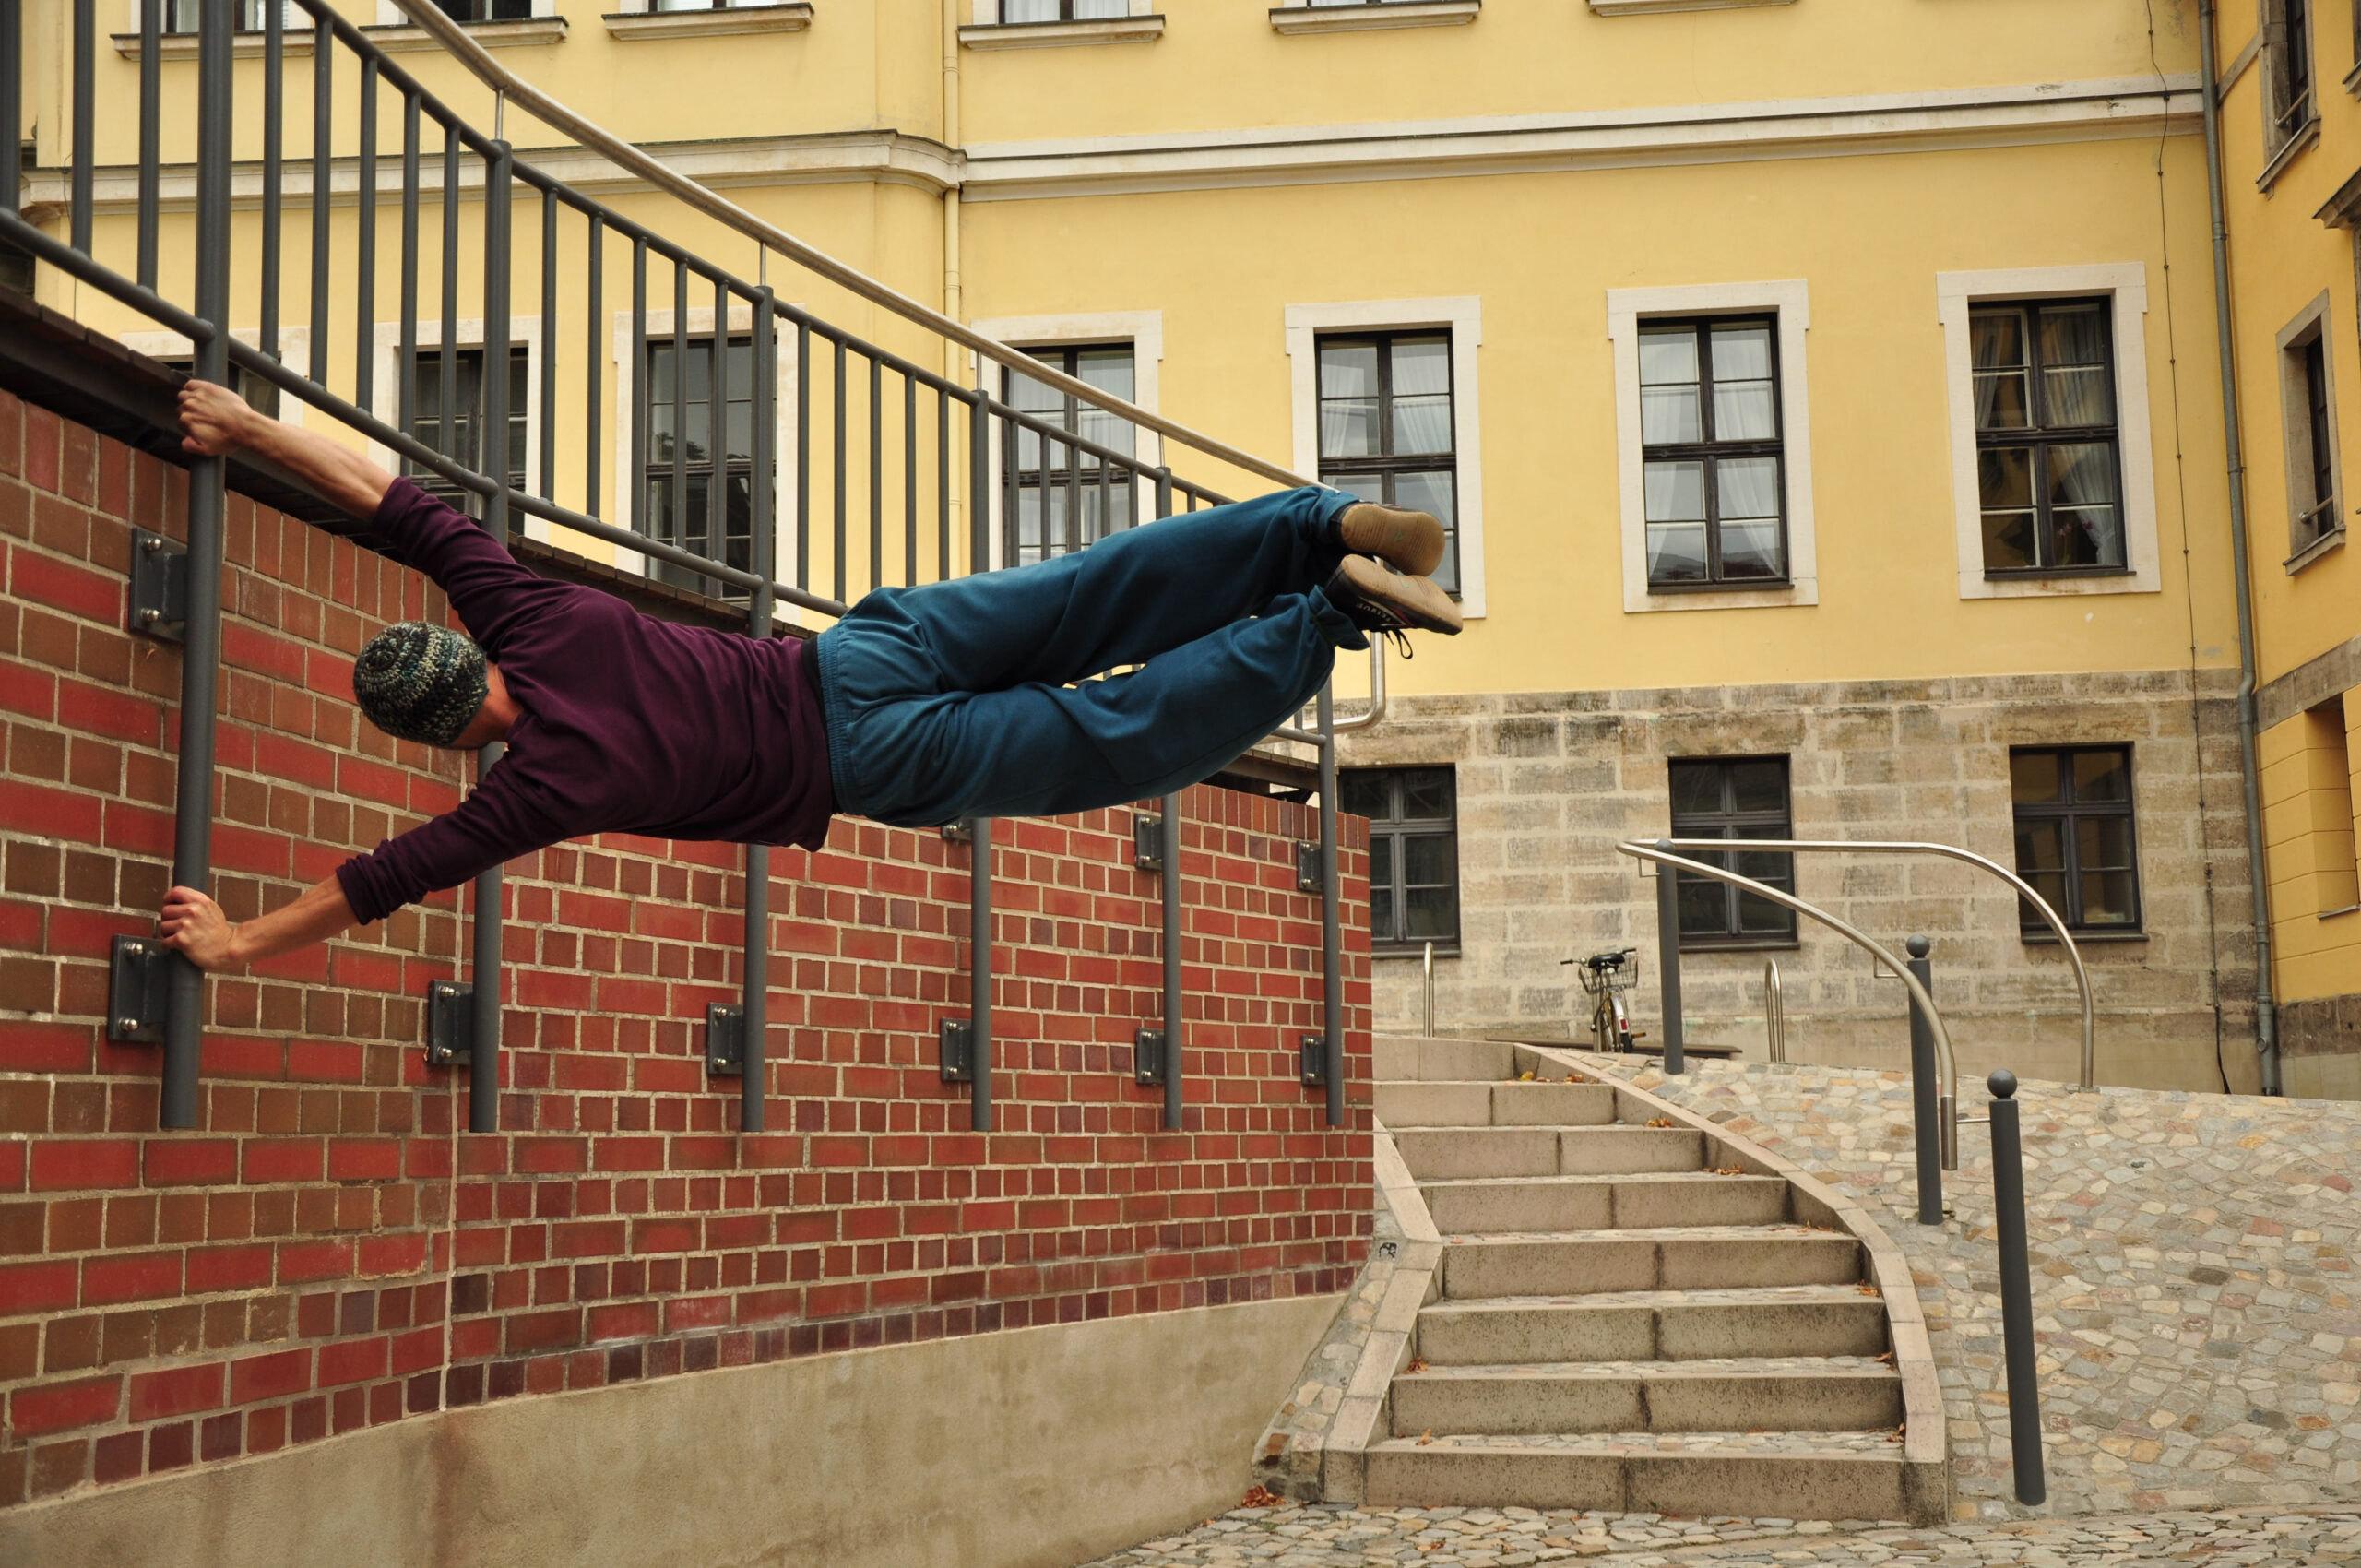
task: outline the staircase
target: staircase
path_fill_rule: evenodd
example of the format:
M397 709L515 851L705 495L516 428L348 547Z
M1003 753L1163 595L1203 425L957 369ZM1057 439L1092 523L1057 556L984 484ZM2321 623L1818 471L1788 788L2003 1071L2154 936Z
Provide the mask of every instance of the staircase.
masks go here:
M1498 1041L1379 1039L1375 1106L1442 1239L1437 1273L1362 1458L1365 1503L1597 1509L1788 1518L1940 1520L1946 1515L1940 1413L1922 1321L1899 1254L1860 1211L1754 1147L1650 1095L1599 1081L1567 1082L1572 1059ZM1905 1440L1906 1414L1927 1429Z

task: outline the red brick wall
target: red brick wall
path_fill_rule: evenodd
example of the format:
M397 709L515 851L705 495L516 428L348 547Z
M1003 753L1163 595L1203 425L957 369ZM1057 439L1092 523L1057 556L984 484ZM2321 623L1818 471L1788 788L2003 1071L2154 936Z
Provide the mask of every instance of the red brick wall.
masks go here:
M0 1503L258 1453L458 1405L858 1347L1343 1288L1367 1247L1369 1168L1366 828L1346 819L1351 1131L1324 1128L1320 1096L1295 1082L1294 1039L1320 1028L1319 906L1293 889L1292 840L1317 831L1306 807L1201 788L1185 803L1188 1130L1160 1132L1161 1092L1131 1084L1130 1039L1160 1010L1157 882L1132 869L1129 812L1001 825L996 856L996 1133L971 1133L965 1089L938 1080L936 1020L967 1012L968 850L936 837L839 818L824 852L774 854L770 1134L737 1134L737 1084L702 1072L703 1008L738 992L743 885L738 848L613 837L554 848L510 866L502 1133L464 1134L465 1074L423 1065L421 995L465 948L461 900L447 893L349 940L211 984L201 1129L158 1134L157 1051L102 1039L108 939L147 930L168 878L178 649L123 631L130 524L180 532L182 472L0 395ZM288 899L353 850L457 800L458 763L367 730L350 703L350 657L387 619L446 613L423 580L353 545L231 497L215 890L234 919Z

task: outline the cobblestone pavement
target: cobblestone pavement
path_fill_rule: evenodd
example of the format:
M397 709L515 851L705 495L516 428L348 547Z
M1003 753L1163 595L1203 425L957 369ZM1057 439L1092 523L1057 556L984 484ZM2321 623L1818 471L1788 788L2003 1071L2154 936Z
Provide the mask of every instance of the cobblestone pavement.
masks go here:
M2352 1253L2361 1224L2361 1104L2117 1089L2082 1095L2061 1084L2028 1082L2021 1089L2050 1515L2344 1504L2361 1501L2361 1315ZM1582 1063L1704 1114L1865 1202L1911 1260L1943 1383L1960 1513L1991 1518L2024 1514L2011 1498L1987 1134L1980 1125L1962 1128L1962 1170L1946 1177L1953 1220L1940 1229L1917 1225L1907 1075L1800 1064L1699 1063L1671 1081L1646 1060L1583 1054ZM1963 1084L1962 1114L1983 1112L1983 1086Z
M2258 1511L1967 1522L1935 1527L1709 1519L1505 1509L1360 1510L1289 1504L1235 1510L1192 1530L1107 1558L1088 1568L1346 1568L1417 1564L1426 1568L1495 1568L1596 1560L1622 1568L1656 1564L1760 1564L1786 1568L1864 1568L1926 1564L1932 1568L2092 1568L2126 1562L2345 1568L2361 1561L2361 1512Z

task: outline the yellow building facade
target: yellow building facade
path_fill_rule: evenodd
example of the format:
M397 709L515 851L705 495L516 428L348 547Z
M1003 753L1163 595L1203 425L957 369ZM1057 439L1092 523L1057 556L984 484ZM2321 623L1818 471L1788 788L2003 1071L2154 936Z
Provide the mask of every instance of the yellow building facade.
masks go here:
M1467 632L1393 665L1387 718L1351 741L1345 803L1377 824L1380 1028L1418 1021L1430 942L1439 1025L1532 1039L1588 1038L1588 1004L1560 961L1604 947L1639 948L1638 1014L1655 1009L1655 886L1614 844L1659 837L1938 839L2020 869L2069 917L2094 975L2102 1081L2250 1089L2264 1083L2237 707L2239 643L2195 0L1896 6L1885 0L1358 0L1314 5L1213 0L885 0L608 13L560 0L469 22L523 77L848 264L1115 392L1324 481L1444 512ZM2360 657L2339 526L2289 574L2278 567L2279 464L2250 438L2248 484L2264 710L2307 696L2261 733L2279 992L2292 1003L2361 994L2354 891L2351 746L2302 671ZM2079 1018L2066 959L1998 879L1900 856L1737 856L1738 864L1888 939L1927 933L1964 1071L2073 1076ZM2276 409L2308 342L2355 389L2352 237L2312 217L2354 197L2338 92L2259 190L2261 67L2236 64L2243 18L2221 20L2241 401L2248 426ZM1791 1056L1884 1065L1905 1059L1903 992L1844 942L1703 881L1680 889L1690 1038L1764 1052L1767 965L1778 966ZM552 415L560 502L597 472L610 505L639 482L615 436L655 367L613 329L599 349L604 431ZM747 273L754 248L510 113L518 156ZM964 380L1000 374L823 283L774 266L780 294ZM956 511L1010 564L1133 518L1029 517L1003 484ZM462 113L489 124L489 96L388 6L349 15ZM131 125L101 126L101 246L125 244ZM172 346L113 307L52 284L58 303L160 354ZM2348 1043L2286 1060L2290 1091L2361 1093L2332 1075ZM578 330L519 298L516 332L529 359ZM258 301L252 192L238 211L238 300ZM56 114L36 107L48 214L62 201ZM351 145L338 144L338 243L358 234ZM585 356L558 353L554 410L584 400ZM185 218L167 216L164 275L187 267ZM527 470L541 463L537 391L518 422ZM329 346L335 382L360 350L348 321ZM1200 463L1195 474L1235 495L1261 481ZM374 317L391 319L396 281L379 263ZM297 320L283 334L291 364L312 350Z

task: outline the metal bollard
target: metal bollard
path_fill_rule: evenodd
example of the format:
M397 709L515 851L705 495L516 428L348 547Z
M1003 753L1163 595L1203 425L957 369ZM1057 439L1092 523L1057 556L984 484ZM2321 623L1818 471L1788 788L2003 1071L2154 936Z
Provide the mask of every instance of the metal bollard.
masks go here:
M1938 1227L1944 1222L1942 1172L1945 1166L1937 1060L1932 1027L1913 999L1909 1004L1912 1085L1919 1224ZM1909 937L1905 949L1912 972L1931 995L1930 940L1921 934Z
M2013 1099L2018 1084L2012 1073L2001 1068L1989 1075L1995 1204L2010 1424L2016 1494L2020 1502L2035 1506L2047 1501L2041 1434L2018 1105Z
M1678 878L1672 867L1658 865L1657 920L1660 957L1660 989L1662 1000L1663 1070L1667 1075L1679 1075L1686 1072L1681 1010L1678 894ZM1655 848L1667 854L1672 852L1672 840L1660 837Z
M1423 1007L1423 1035L1432 1039L1434 1032L1434 1003L1433 976L1434 944L1430 940L1424 944L1423 967L1424 1001Z
M1766 1035L1766 1056L1769 1063L1783 1063L1786 1061L1784 1018L1784 998L1782 980L1775 959L1766 960L1763 979Z

